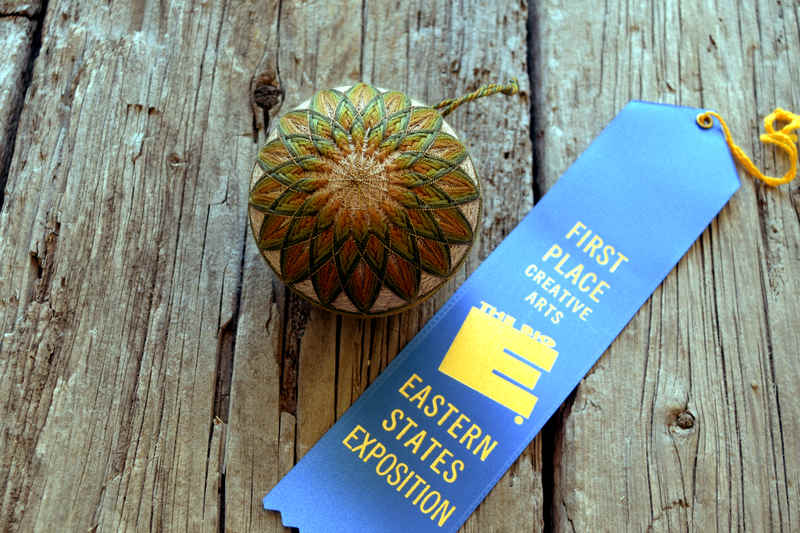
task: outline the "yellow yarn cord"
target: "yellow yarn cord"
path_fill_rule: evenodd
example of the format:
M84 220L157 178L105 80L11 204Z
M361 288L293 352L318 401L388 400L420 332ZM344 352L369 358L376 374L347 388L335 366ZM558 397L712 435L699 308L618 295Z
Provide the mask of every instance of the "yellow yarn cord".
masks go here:
M513 95L519 92L518 80L514 78L509 83L504 85L492 84L488 84L480 87L476 90L459 98L453 99L446 99L433 106L436 109L440 110L441 115L445 116L464 103L486 96L498 93L502 93L508 95Z
M713 126L712 117L716 118L722 127L726 141L735 159L752 176L771 186L776 186L790 182L795 178L798 161L798 150L796 144L798 140L798 135L791 132L800 129L800 115L777 108L764 119L764 129L768 132L760 135L761 142L775 145L783 149L789 155L790 163L790 168L781 178L766 176L761 172L739 146L734 143L727 125L719 114L712 111L708 111L698 114L696 120L700 127L707 129ZM780 130L776 131L774 125L776 121L787 123Z

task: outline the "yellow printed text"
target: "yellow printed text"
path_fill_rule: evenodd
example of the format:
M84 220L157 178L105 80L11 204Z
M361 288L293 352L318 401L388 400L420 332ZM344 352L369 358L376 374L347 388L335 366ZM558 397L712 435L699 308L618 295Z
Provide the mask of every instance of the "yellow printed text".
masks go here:
M420 475L406 463L401 461L395 453L387 453L387 447L376 439L361 425L356 425L353 429L342 441L343 445L366 464L374 464L376 474L392 487L414 506L439 527L443 527L454 512L456 507Z

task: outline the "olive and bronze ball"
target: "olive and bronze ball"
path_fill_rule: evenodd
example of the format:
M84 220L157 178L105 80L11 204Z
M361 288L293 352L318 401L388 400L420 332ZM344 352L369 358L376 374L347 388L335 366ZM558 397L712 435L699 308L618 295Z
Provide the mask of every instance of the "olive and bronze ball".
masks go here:
M433 293L453 274L473 244L481 209L480 189L474 167L465 148L438 109L417 103L401 92L385 91L361 82L351 87L318 91L308 102L282 116L260 152L251 177L249 215L254 238L268 264L289 287L315 304L333 312L363 316L388 315L414 306Z

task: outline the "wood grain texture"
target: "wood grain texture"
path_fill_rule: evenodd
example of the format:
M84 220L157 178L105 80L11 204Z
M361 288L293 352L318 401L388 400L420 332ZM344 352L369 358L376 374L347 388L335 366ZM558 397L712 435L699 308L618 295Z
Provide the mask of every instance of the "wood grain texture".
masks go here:
M800 183L772 190L743 175L741 189L600 360L552 424L554 459L554 493L550 511L553 531L585 531L598 527L610 531L797 531L800 527L800 444L797 420L800 416L800 333L798 329L800 252ZM538 38L533 61L539 86L534 105L538 181L545 191L630 98L718 109L725 116L738 141L771 175L783 174L787 161L756 141L761 118L777 106L798 110L800 101L797 85L800 11L796 3L754 2L725 7L711 3L647 2L565 3L550 1L537 4L532 18Z
M530 10L525 2L414 0L166 2L83 3L51 0L37 16L38 2L0 2L0 21L0 37L9 58L0 69L0 92L11 86L11 100L0 100L0 135L11 158L0 227L0 530L46 531L56 524L69 531L284 531L278 514L261 510L260 499L342 414L521 218L631 97L718 108L746 150L771 173L781 173L786 161L756 142L758 120L776 105L799 110L800 6L766 2L731 7L672 2L541 2ZM542 531L799 530L800 487L800 301L800 183L770 190L743 177L742 188L615 342L546 429L526 450L462 529L469 532ZM484 194L484 219L478 243L457 275L433 299L398 316L369 320L338 317L312 308L278 283L258 253L246 225L247 182L258 147L274 118L322 88L363 80L430 103L514 76L520 78L520 96L496 96L466 105L448 117L476 163ZM3 118L21 97L41 18L41 43L19 121Z
M81 6L61 0L47 4L40 51L18 129L0 224L0 325L0 395L4 420L0 444L3 530L40 530L55 522L70 530L179 530L282 531L278 516L260 509L260 498L351 404L412 336L532 205L531 169L524 37L525 5L504 12L468 5L467 16L447 4L363 2L342 6L305 2L166 4L142 0L125 5ZM372 321L345 319L311 309L277 284L249 241L245 221L246 178L270 120L317 89L363 78L432 102L509 76L520 76L524 92L516 98L482 102L453 116L484 178L487 216L480 246L438 298L405 315ZM539 444L533 444L466 529L506 528L514 521L541 522ZM496 190L510 185L521 191L503 206ZM529 503L510 513L505 504L512 497ZM492 147L489 129L507 131ZM382 50L364 45L370 38L388 43ZM484 30L476 36L469 25L478 20Z
M256 4L125 2L101 5L54 1L48 4L40 51L19 125L0 224L0 330L0 398L3 422L0 438L0 489L2 530L43 531L57 525L67 531L217 530L221 519L225 440L239 440L249 427L227 432L226 381L216 379L230 353L237 323L245 232L246 187L240 178L250 172L255 148L249 92L251 80L277 23L274 10ZM243 381L257 379L259 370L238 366ZM258 296L269 301L269 285Z
M16 133L18 117L24 99L25 85L25 75L28 69L31 52L34 29L34 23L26 18L17 16L0 17L0 48L5 52L5 57L0 66L0 209L3 204L3 191L7 179L8 169L13 151L14 137ZM0 14L4 13L0 8Z
M284 291L284 348L282 352L282 407L297 417L295 453L298 459L318 440L474 269L532 207L531 151L528 128L528 95L525 28L527 13L524 3L489 7L476 1L453 7L449 2L332 2L281 3L277 73L286 96L282 111L293 108L317 90L363 80L378 86L405 91L413 98L429 103L470 91L483 83L519 77L523 93L516 98L493 97L464 107L448 117L476 163L484 194L484 220L479 242L456 275L442 290L419 308L392 317L369 320L338 318L316 310ZM534 442L464 527L464 531L508 531L523 523L542 527L540 442ZM508 501L524 502L509 507ZM511 188L515 195L504 195Z
M40 0L0 0L0 15L32 17L39 15L42 5Z

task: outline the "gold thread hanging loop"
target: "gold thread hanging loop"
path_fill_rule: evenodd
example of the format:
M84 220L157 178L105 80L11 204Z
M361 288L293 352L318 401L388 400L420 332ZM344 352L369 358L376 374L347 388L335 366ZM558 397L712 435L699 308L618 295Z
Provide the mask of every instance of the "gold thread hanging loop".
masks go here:
M797 147L798 135L792 132L800 129L800 115L778 108L764 118L764 128L767 132L760 135L761 142L775 145L783 149L788 154L790 161L790 169L780 178L767 176L762 173L740 147L733 142L728 126L719 114L712 111L708 111L698 114L696 120L697 124L706 130L713 126L713 117L718 120L723 130L726 141L735 159L752 176L771 186L777 186L792 181L796 176L798 160L798 151ZM787 123L777 132L774 125L776 121Z
M508 95L513 95L519 92L519 87L517 79L513 78L509 83L504 85L492 84L483 85L476 90L459 98L451 99L445 99L432 107L439 110L442 116L446 116L464 103L486 96L498 93L502 93Z

